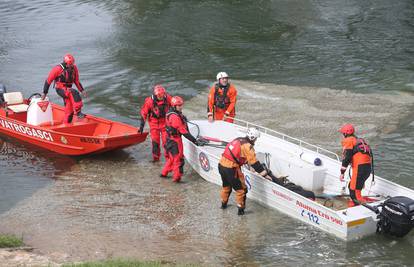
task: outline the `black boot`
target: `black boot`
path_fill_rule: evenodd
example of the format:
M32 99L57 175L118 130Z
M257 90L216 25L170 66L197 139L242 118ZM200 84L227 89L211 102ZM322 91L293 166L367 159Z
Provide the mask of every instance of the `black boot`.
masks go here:
M244 209L245 208L240 208L239 206L238 211L238 215L244 215L245 214Z
M86 115L84 113L80 112L78 112L77 115L78 119L82 119L86 117Z
M221 205L221 209L226 209L227 207L227 203L222 202Z

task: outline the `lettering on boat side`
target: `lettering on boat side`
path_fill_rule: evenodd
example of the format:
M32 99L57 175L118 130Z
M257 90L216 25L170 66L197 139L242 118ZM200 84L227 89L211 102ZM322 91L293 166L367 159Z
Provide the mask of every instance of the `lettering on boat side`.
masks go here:
M42 130L36 129L18 124L10 122L0 119L0 124L3 128L7 129L29 136L49 141L54 141L52 136L51 133Z
M303 217L307 217L311 222L315 222L313 223L319 224L319 218L318 216L313 214L312 212L306 211L303 209L302 208L301 215Z
M289 201L294 201L292 200L294 199L289 196L276 190L273 187L272 190L273 194Z
M86 143L100 144L100 140L96 138L82 137L80 139L81 142Z
M330 215L326 213L313 207L301 202L298 199L296 202L296 206L302 208L301 211L301 216L305 216L303 215L309 216L309 219L316 223L317 222L315 222L313 217L307 214L307 213L311 212L315 216L320 217L324 219L328 220L339 225L343 225L343 221ZM319 220L319 218L316 219L318 222L317 224L319 224Z
M202 152L200 152L199 155L199 159L200 165L203 170L207 172L210 170L210 165L209 160L206 154Z

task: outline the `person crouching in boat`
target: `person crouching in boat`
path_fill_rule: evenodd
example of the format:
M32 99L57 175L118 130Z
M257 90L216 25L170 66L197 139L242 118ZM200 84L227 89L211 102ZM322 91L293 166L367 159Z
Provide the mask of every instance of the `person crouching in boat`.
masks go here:
M342 158L342 165L340 171L340 181L344 181L344 175L347 168L349 164L351 164L352 170L352 174L351 179L348 185L351 199L354 205L358 205L364 202L364 200L361 194L365 182L370 175L372 171L372 152L370 148L363 139L357 138L355 135L355 127L351 124L346 124L341 127L339 131L343 134L343 138L341 142L343 151Z
M50 86L53 81L55 82L54 86L58 95L62 97L64 101L65 108L64 123L68 123L72 122L73 116L75 112L79 120L86 116L80 111L83 105L82 99L78 91L72 88L72 84L74 83L85 98L87 96L86 92L83 87L79 80L79 74L77 66L74 64L75 60L71 54L66 54L63 59L62 63L54 67L50 72L44 84L43 91L42 100L44 100L48 92Z
M237 95L237 91L234 85L229 82L229 75L225 72L219 72L216 77L217 81L210 89L208 100L207 114L209 123L215 120L224 120L228 122L233 122L233 118L235 117L235 108Z
M180 182L181 178L183 174L184 160L183 148L182 135L186 137L190 141L198 146L204 144L200 142L189 132L186 117L182 113L183 106L184 102L182 98L178 96L174 96L171 100L171 107L166 116L166 129L167 135L166 148L168 155L163 169L160 176L163 177L167 177L168 173L173 171L173 182Z
M170 107L171 103L171 97L166 91L164 87L160 85L154 85L153 92L152 96L146 98L144 104L141 109L140 114L141 114L139 132L142 133L143 131L146 119L148 118L148 122L150 129L150 134L152 142L152 152L153 162L159 161L161 153L161 139L164 150L164 155L167 160L168 154L165 148L166 141L167 137L166 128L166 115Z
M247 164L251 166L257 173L266 178L271 180L262 164L256 159L256 154L254 149L254 145L257 139L260 135L260 132L255 128L249 128L245 137L240 137L235 139L227 144L218 165L219 172L221 176L222 180L221 199L222 203L221 208L223 209L227 208L227 205L232 189L234 189L236 193L236 200L238 208L238 215L244 215L247 190L244 176L241 170L242 165Z

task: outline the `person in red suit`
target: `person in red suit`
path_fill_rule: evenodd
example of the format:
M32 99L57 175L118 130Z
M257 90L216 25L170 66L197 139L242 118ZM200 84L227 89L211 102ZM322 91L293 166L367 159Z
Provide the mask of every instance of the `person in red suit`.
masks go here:
M183 148L182 135L190 141L198 146L204 144L200 142L189 132L186 117L182 113L183 106L184 102L182 98L178 96L174 96L171 100L171 107L169 111L166 116L166 125L167 137L166 148L168 153L168 157L160 176L166 178L169 172L173 172L173 181L179 183L183 174L184 160Z
M70 54L66 54L63 59L62 63L56 66L50 71L48 76L44 83L42 99L44 99L48 93L49 88L52 82L55 81L54 87L58 95L62 97L64 101L65 113L63 123L71 123L73 118L75 112L79 120L86 116L80 111L83 105L82 99L78 91L72 88L73 82L85 98L87 96L86 92L83 87L79 80L79 72L77 66L73 63L75 63L74 57Z
M145 122L148 118L148 122L150 129L150 134L152 142L152 151L153 161L155 162L160 160L161 150L161 140L164 147L164 155L166 159L168 156L165 147L167 135L166 130L166 115L170 107L171 103L171 97L166 91L164 87L160 85L155 85L154 87L152 96L146 98L144 104L141 109L140 114L141 115L140 122L139 132L142 133L144 128Z

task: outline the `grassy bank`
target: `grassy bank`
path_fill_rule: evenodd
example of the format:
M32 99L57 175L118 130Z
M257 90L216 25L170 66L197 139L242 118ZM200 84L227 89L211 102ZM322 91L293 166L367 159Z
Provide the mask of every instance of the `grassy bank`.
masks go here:
M23 241L22 238L18 238L14 236L10 235L0 234L0 248L6 248L19 247L23 245Z
M112 259L114 260L110 260L95 262L88 262L76 264L67 264L62 266L65 267L168 267L172 266L183 267L194 267L198 265L178 265L169 263L157 262L152 261L150 262L131 260L114 259Z

